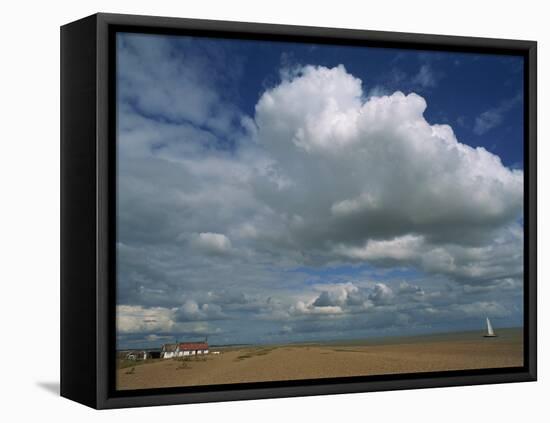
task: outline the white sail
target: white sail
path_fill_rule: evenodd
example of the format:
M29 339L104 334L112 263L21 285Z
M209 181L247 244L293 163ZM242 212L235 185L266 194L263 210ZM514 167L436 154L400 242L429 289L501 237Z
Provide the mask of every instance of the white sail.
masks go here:
M487 326L487 335L492 336L494 336L494 333L493 328L490 321L488 317L486 318Z

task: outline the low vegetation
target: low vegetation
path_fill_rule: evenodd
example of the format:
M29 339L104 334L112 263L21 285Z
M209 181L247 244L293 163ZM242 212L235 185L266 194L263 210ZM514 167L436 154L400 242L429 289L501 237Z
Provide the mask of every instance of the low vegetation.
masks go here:
M269 354L269 353L275 349L275 347L261 347L259 348L252 349L248 351L247 352L247 353L237 356L238 357L234 360L236 361L240 361L257 356L261 356Z
M134 367L146 364L149 364L161 361L163 359L158 359L138 360L118 359L117 362L117 369L123 369L127 368Z

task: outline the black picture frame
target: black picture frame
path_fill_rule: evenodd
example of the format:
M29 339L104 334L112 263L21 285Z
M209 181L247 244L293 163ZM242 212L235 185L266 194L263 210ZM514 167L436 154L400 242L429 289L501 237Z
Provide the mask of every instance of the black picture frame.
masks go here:
M536 210L537 42L511 40L295 26L98 13L61 27L61 396L98 409L344 393L513 382L534 381L537 375L536 266ZM524 367L515 368L471 370L282 382L269 382L131 391L114 390L115 312L115 169L115 109L114 36L117 31L163 34L188 34L227 38L290 41L448 51L522 55L525 59L524 96L524 208Z

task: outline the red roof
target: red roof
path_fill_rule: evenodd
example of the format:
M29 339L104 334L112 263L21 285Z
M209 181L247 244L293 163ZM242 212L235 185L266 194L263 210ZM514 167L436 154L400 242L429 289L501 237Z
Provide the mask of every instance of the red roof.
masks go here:
M201 343L180 343L179 346L179 350L182 351L206 350L208 350L208 344L204 342L199 342Z

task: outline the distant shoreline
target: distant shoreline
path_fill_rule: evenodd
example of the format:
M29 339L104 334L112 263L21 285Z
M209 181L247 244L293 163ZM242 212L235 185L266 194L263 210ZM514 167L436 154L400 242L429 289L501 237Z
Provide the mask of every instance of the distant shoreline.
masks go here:
M485 332L484 328L477 330L471 330L451 332L435 332L422 334L406 335L389 335L364 338L344 339L320 340L302 341L279 343L263 343L259 344L249 343L227 344L210 344L210 348L227 349L258 347L291 346L340 345L382 345L398 343L405 343L401 341L408 340L418 342L433 340L444 337L469 336L479 333L481 337ZM156 347L132 347L121 349L117 349L117 352L136 350L147 351L154 351L159 350L162 346ZM514 327L496 328L495 331L498 336L500 333L504 334L510 331L523 331L523 326Z

